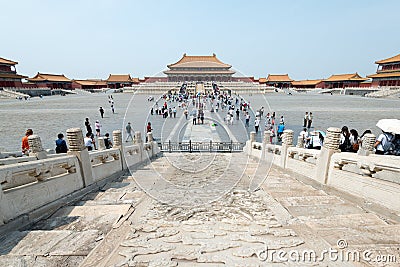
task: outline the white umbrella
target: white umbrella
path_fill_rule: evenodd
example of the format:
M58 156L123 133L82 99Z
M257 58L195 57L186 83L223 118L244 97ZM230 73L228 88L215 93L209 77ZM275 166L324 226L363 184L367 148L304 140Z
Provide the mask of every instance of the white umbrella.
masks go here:
M396 119L382 119L378 121L379 122L375 125L385 132L396 134L400 134L400 120Z

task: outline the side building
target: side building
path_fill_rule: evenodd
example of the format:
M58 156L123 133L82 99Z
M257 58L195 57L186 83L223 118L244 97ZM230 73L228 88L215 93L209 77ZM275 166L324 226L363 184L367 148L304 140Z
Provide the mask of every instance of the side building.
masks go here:
M37 75L31 78L26 79L31 83L35 84L36 87L41 88L62 89L72 89L72 80L71 80L62 74L53 74L37 73Z
M19 63L14 61L3 58L0 57L0 87L23 87L22 81L20 80L27 78L27 76L25 76L17 74L16 68L15 66Z
M139 82L139 80L131 77L130 74L110 74L107 80L106 79L107 86L108 88L117 89L125 87L130 87L134 84L138 84Z
M224 63L217 58L215 54L211 56L189 56L185 53L181 59L175 63L167 65L168 69L163 73L166 74L169 82L189 82L204 81L223 82L227 82L232 81L232 75L236 72L231 69L231 65Z
M366 77L371 78L372 78L372 85L373 87L382 86L400 86L400 54L395 56L385 59L374 62L379 65L377 69L376 74L369 75Z
M351 74L342 74L332 75L327 79L323 80L323 84L321 84L321 88L326 88L330 89L337 88L358 87L361 87L361 83L369 79L361 77L358 73L353 73Z
M291 87L291 83L293 82L293 79L290 78L288 74L269 74L267 78L259 78L259 83L261 84L265 84L268 86L272 86L278 88L287 88Z

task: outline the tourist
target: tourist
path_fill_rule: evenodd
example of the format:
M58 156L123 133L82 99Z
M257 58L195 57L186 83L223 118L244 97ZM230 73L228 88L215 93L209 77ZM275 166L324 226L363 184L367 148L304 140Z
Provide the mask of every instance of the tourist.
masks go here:
M100 131L100 130L102 126L99 121L100 120L96 120L95 125L96 136L99 136L97 137L101 136Z
M278 125L277 134L278 140L280 143L282 135L285 129L285 125L282 123Z
M236 119L239 120L239 117L240 113L239 109L236 109Z
M262 117L264 112L264 107L262 106L260 110L260 117Z
M150 112L152 116L154 113L154 108L152 107Z
M280 119L280 124L284 124L285 123L284 120L284 116L282 115Z
M113 148L112 147L113 145L109 137L109 133L106 133L104 139L104 144L106 148L107 149Z
M188 117L188 110L186 107L184 111L185 118L187 121Z
M260 120L257 116L254 122L255 130L255 131L257 135L258 133L259 128Z
M93 150L94 140L94 138L93 140L91 136L93 136L88 132L87 134L86 132L86 137L84 139L84 143L85 147L89 150L87 151L91 151Z
M199 114L200 114L201 125L202 124L204 124L204 112L202 109Z
M111 108L113 115L115 112L114 105L112 104L111 103Z
M324 140L324 138L321 132L312 132L311 136L308 138L309 142L308 141L308 146L307 148L311 149L315 149L320 150L323 144Z
M92 130L89 120L89 118L86 118L85 121L85 125L87 132L92 134L93 133Z
M312 112L309 112L308 117L308 126L307 124L308 129L310 129L312 124L313 118Z
M152 132L151 122L148 122L147 126L146 127L146 132L148 133Z
M309 135L306 127L305 126L301 132L300 131L299 138L303 140L304 147L308 147Z
M173 113L173 117L176 118L177 111L175 107L174 107L172 111Z
M350 137L349 137L351 145L352 145L352 152L357 152L359 148L359 140L358 133L355 129L351 129L350 132Z
M375 150L376 148L375 154L383 155L385 154L389 154L391 149L392 149L392 145L394 141L395 137L393 134L386 132L382 131L382 132L376 140L375 145L374 143Z
M33 130L31 129L27 129L25 135L22 139L22 154L24 155L28 155L30 150L28 139L29 136L33 135Z
M128 123L125 129L126 129L127 137L125 142L128 142L128 140L130 137L132 142L133 141L132 130L131 124L129 121Z
M64 135L61 133L58 134L58 138L55 142L56 144L56 148L55 150L57 154L60 153L67 153L68 150L66 142L63 138L64 138Z
M245 126L248 127L249 127L250 116L248 112L246 112L245 121Z
M343 126L342 129L340 139L339 150L340 148L341 152L351 152L352 150L352 145L350 141L350 133L347 126Z
M305 112L305 115L303 121L304 121L303 126L303 127L307 127L308 125L308 112Z
M103 117L104 119L104 110L101 106L99 109L99 111L102 119Z
M192 121L193 125L196 125L197 115L197 111L195 108L192 112L192 119L193 117Z

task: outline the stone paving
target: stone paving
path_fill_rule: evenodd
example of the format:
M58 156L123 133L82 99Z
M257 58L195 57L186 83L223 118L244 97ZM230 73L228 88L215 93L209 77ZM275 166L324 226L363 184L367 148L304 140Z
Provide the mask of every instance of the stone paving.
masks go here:
M272 266L362 266L399 266L400 225L378 214L367 211L338 195L329 194L297 180L295 176L273 166L263 185L255 191L248 189L260 164L244 154L177 154L171 153L158 158L151 163L140 167L129 176L125 176L103 187L101 191L88 194L82 199L57 211L50 217L23 231L16 231L1 239L0 255L0 266L100 266ZM384 255L395 255L397 262L384 265L376 262L331 260L320 256L324 249L335 249L339 251L368 251L372 258L380 253ZM300 254L314 249L316 254L295 260L283 261L270 253L281 251ZM231 163L236 167L230 169L225 166ZM155 179L155 173L161 174Z

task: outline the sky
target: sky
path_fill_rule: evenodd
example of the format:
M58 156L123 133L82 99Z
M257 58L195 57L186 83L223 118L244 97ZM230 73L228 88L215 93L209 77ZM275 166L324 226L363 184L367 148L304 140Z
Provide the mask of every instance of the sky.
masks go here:
M357 72L364 76L377 72L374 61L400 54L400 29L398 20L399 0L276 0L272 1L204 0L170 0L166 1L156 0L137 1L121 0L12 0L0 0L0 57L18 61L17 73L33 77L37 72L63 74L74 79L99 78L106 79L109 74L130 74L134 77L159 76L166 66L179 60L185 52L189 55L211 55L215 53L220 60L233 66L243 76L265 77L269 74L279 74L288 73L293 80L326 78L333 74Z

